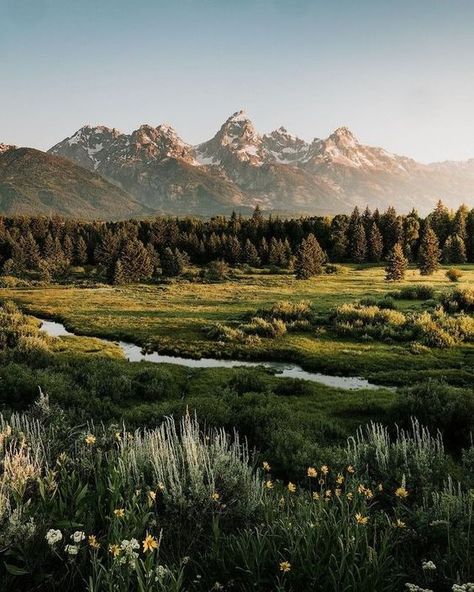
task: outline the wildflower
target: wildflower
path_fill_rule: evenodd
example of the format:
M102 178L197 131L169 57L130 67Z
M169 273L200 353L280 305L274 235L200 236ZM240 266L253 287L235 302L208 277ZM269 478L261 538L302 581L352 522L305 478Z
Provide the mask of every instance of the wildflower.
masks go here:
M342 474L338 474L336 479L336 483L339 485L342 485L344 481L344 476Z
M114 510L114 515L118 518L123 518L125 514L125 510L122 508L118 508Z
M361 513L357 513L355 516L355 521L356 519L357 524L362 525L366 525L368 521L369 518L367 516L363 516Z
M88 538L88 543L91 548L95 550L99 549L100 548L100 544L97 540L96 536L94 535L90 535Z
M148 496L151 502L154 502L156 499L156 492L150 490L148 493Z
M332 497L332 493L331 489L327 489L325 492L325 496L326 498L330 498Z
M296 485L294 483L290 482L289 482L287 486L289 492L291 493L295 493L296 491Z
M273 487L273 482L271 480L267 480L266 482L265 480L265 487L268 489L272 489Z
M220 498L220 494L217 492L213 492L211 495L211 499L216 502L218 502Z
M291 564L287 561L283 561L279 563L279 568L281 572L286 573L290 571L291 569Z
M321 468L321 472L323 475L327 475L329 471L329 467L326 465L322 465Z
M121 440L121 432L115 432L115 439L120 442Z
M401 486L395 490L395 495L400 498L402 499L406 499L408 496L409 495L408 492L405 487Z
M403 521L399 519L397 519L393 524L394 527L397 528L402 528L400 529L406 528L406 523Z
M312 496L313 500L318 500L320 497L319 493L317 492L313 492Z
M117 544L111 544L113 545L109 545L109 551L114 557L118 557L120 555L121 551L121 549L119 545Z
M352 465L348 465L347 469L346 469L348 473L353 474L355 471L354 467Z
M364 494L367 499L371 499L373 498L373 494L372 490L367 488L364 493Z
M94 435L90 434L88 434L85 438L85 443L90 446L94 445L96 442L96 438Z
M434 571L437 569L436 566L433 561L423 561L422 564L422 569L425 571Z
M265 472L269 472L271 469L271 468L270 464L266 461L265 460L262 464L263 468Z
M74 556L78 554L79 549L77 545L71 545L69 544L65 546L65 550L68 555Z
M152 551L158 547L158 543L155 537L154 537L149 534L148 533L143 541L143 552L145 552Z
M82 531L75 531L70 537L73 542L77 544L78 543L79 543L85 539L85 533Z
M383 484L381 483L379 483L377 487L377 490L380 492L384 491L383 490Z
M161 482L159 482L157 487L160 491L164 491L165 489L165 487L163 483Z
M308 467L307 472L307 476L311 478L316 478L317 476L317 470L313 467Z
M46 538L47 543L51 546L55 545L58 542L62 540L63 536L61 531L59 530L50 529L46 534L45 538Z
M335 490L335 494L338 498L339 496L340 498L342 491L340 488L336 488Z

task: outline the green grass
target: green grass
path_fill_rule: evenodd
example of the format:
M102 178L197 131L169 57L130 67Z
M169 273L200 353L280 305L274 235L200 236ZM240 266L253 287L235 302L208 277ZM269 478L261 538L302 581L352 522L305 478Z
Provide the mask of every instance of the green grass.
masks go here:
M275 340L264 339L259 346L240 344L217 344L206 336L206 327L215 322L237 324L245 316L281 300L309 300L318 313L325 313L341 303L369 297L378 298L405 285L430 284L438 294L454 285L446 280L444 268L428 278L420 276L416 269L409 269L405 281L391 284L384 281L384 267L364 266L350 266L347 274L322 276L305 281L297 281L293 275L245 274L219 284L205 284L183 281L169 284L87 288L67 286L3 289L0 296L15 301L30 313L62 320L69 329L79 334L129 340L141 344L148 344L163 352L195 356L201 355L244 358L292 360L311 370L325 371L334 374L360 375L381 383L403 385L429 376L444 378L460 386L473 380L474 347L467 345L415 355L405 345L377 342L361 342L336 336L331 333L289 333ZM403 311L420 310L427 305L421 301L396 300L397 308ZM474 282L474 265L464 265L461 287Z

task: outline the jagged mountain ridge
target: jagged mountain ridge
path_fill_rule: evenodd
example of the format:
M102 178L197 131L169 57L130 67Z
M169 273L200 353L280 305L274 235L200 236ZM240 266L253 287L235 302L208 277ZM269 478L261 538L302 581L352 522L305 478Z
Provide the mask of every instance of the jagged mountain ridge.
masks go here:
M351 210L356 205L384 208L393 204L401 211L416 207L422 212L431 208L440 197L453 208L463 202L474 205L474 162L421 164L407 157L392 154L381 148L362 145L347 127L338 128L326 139L315 138L311 143L291 134L283 127L267 134L260 134L244 112L239 110L225 121L213 138L196 146L186 143L169 124L157 126L144 125L130 134L125 134L114 128L85 126L70 137L55 145L49 152L68 158L119 185L151 210L182 214L192 213L206 215L228 212L233 209L246 210L258 204L266 209L318 214L332 214Z
M103 218L113 219L126 218L150 213L143 205L136 202L125 192L99 175L79 166L67 159L29 148L18 148L10 146L5 149L0 144L0 213L6 215L60 214L66 216L84 219Z

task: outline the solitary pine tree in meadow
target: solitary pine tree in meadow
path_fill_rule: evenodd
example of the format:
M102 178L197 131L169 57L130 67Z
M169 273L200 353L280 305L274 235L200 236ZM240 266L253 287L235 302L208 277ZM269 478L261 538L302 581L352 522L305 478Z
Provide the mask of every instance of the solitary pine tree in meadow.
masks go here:
M295 268L296 276L299 279L307 279L313 276L321 274L323 265L325 263L326 257L317 240L311 232L307 238L303 240L297 252Z
M423 235L420 246L418 257L419 267L421 275L432 275L439 267L439 262L441 253L437 236L429 224L428 224Z
M397 242L392 249L388 257L387 261L387 265L385 269L386 274L385 279L388 281L398 281L403 279L408 265L408 262L403 252L403 248L399 242Z

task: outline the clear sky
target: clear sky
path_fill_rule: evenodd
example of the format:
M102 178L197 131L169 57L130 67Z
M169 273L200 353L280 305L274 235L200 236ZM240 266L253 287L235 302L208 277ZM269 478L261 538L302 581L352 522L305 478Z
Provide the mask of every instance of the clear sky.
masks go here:
M388 150L428 161L474 157L474 0L0 0L0 141L46 149L87 123L109 125L129 132L142 123L170 122L184 139L194 144L209 138L232 112L244 107L259 130L265 132L282 125L305 139L325 136L341 124L349 126L362 143L385 146Z

